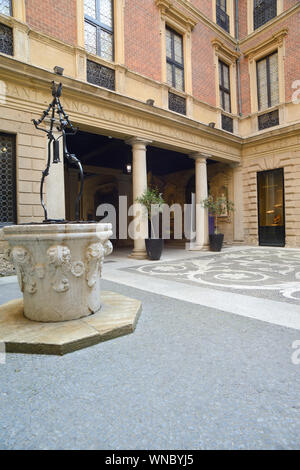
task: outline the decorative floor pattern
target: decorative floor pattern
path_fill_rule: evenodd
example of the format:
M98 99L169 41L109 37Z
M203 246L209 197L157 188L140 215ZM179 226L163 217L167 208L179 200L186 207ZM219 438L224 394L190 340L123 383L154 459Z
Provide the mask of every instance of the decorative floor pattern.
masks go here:
M210 253L186 260L167 262L148 263L138 267L127 268L126 270L149 276L186 283L196 284L206 287L260 297L296 303L300 303L300 250L291 250L276 248L251 248L227 253L216 254Z

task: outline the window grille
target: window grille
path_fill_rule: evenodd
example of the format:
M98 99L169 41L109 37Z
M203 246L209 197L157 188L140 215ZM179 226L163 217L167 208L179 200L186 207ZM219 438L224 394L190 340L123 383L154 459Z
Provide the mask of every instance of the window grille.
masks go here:
M273 110L275 111L258 116L258 124L259 130L263 130L271 127L279 125L279 111L277 110Z
M169 109L178 113L186 115L186 100L185 98L173 93L169 92Z
M229 116L228 116L222 114L222 129L227 131L233 133L233 119Z
M0 52L9 55L13 55L13 32L12 28L0 23Z
M6 225L16 223L16 179L15 156L15 136L7 134L0 133L0 227Z
M111 90L115 90L115 72L114 70L94 62L87 59L87 80L88 82Z

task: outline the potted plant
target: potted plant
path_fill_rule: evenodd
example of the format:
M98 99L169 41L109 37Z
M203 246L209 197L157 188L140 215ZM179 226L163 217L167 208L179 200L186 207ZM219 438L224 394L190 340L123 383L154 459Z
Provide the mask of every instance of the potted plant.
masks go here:
M163 239L159 237L159 215L161 211L161 207L165 202L161 194L157 188L147 188L141 196L136 199L137 202L141 204L147 209L148 221L148 228L149 236L145 240L147 252L149 259L154 260L159 260L161 256L163 248Z
M201 202L204 208L208 209L209 215L214 216L215 222L214 233L209 235L210 246L210 250L216 252L221 251L224 237L224 234L218 232L218 217L228 215L234 210L234 203L228 200L224 197L218 197L214 198L211 194L210 196Z

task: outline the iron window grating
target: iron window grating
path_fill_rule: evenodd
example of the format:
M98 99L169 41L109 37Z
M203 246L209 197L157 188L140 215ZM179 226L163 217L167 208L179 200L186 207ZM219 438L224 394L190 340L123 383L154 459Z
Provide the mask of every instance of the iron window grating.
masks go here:
M258 28L269 21L273 18L277 16L277 0L255 0L254 5L254 29Z
M174 93L170 92L169 93L168 99L169 103L169 110L176 112L180 114L186 115L186 99Z
M231 133L233 133L233 118L232 118L229 116L222 114L222 129L227 131Z
M279 125L279 112L278 110L274 110L274 111L267 113L258 116L258 126L259 130L263 130L272 127Z
M226 11L226 0L217 0L216 5L216 23L226 31L229 32L229 27L230 21L229 16Z
M0 133L0 227L17 223L16 198L16 147L15 136L10 134Z
M1 23L0 24L0 52L8 55L13 56L13 29L8 26Z
M106 88L115 91L115 70L89 60L87 60L87 81L92 84Z

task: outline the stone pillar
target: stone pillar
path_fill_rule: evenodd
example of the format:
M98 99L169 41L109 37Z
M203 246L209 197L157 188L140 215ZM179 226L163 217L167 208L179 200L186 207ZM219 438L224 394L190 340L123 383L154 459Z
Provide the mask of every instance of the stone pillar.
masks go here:
M134 248L132 253L130 256L137 259L146 259L147 255L145 245L145 237L148 231L148 221L143 209L135 200L147 189L147 173L146 152L146 148L149 143L140 138L133 138L126 141L127 144L132 146L132 182L133 204L135 204L136 213L132 223L131 221L134 235Z
M68 216L69 220L74 221L75 219L75 202L78 195L79 189L79 183L78 185L79 177L79 173L77 169L73 168L68 168L67 172L68 178Z
M234 201L234 206L235 210L233 214L234 224L234 241L244 241L243 218L243 182L242 165L238 164L233 167L233 179Z
M202 201L208 197L207 172L207 160L208 156L200 153L191 155L191 156L195 161L195 185L196 215L196 242L190 245L190 250L207 250L209 245L208 222L208 214L207 210L202 205Z
M64 163L63 152L62 139L60 139L60 162L55 164L51 163L49 174L45 179L46 195L46 204L48 216L48 219L65 219L65 192L64 169ZM52 155L51 160L52 162Z

